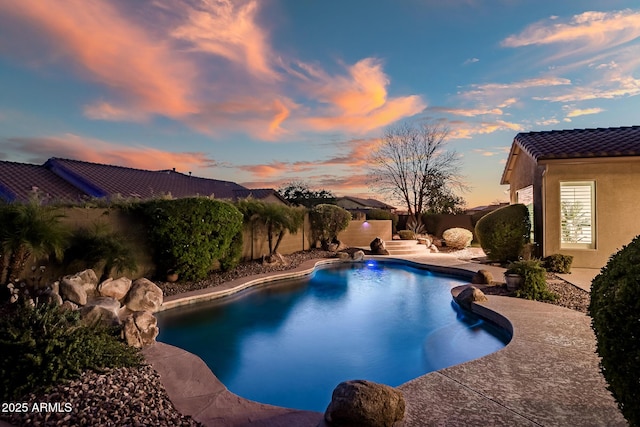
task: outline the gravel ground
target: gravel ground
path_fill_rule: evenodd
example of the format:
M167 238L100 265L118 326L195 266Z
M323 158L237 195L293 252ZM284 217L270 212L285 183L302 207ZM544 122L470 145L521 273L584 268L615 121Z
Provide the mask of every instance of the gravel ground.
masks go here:
M26 402L29 408L28 412L1 413L0 418L17 426L155 426L197 426L202 425L189 417L181 415L169 400L158 374L151 366L145 365L139 368L120 368L101 373L86 371L79 379L59 385L47 394L31 394L18 401ZM330 257L330 252L319 250L313 250L286 255L287 265L267 265L259 261L246 262L231 271L213 274L204 281L179 283L157 282L167 296L198 289L216 286L226 281L259 273L286 270L297 266L306 260ZM560 297L553 304L586 313L589 302L589 293L574 286L552 274L548 274L547 279L548 287ZM503 284L483 287L484 292L489 295L511 295ZM33 403L60 403L61 411L33 411ZM468 259L473 254L461 251L460 258ZM70 411L64 410L70 407Z
M101 373L86 371L78 379L58 385L48 393L33 393L14 403L26 403L25 412L20 412L2 413L1 419L17 426L167 426L202 426L190 417L181 415L175 408L167 395L158 373L148 364L137 368L118 368ZM51 403L48 409L40 405Z

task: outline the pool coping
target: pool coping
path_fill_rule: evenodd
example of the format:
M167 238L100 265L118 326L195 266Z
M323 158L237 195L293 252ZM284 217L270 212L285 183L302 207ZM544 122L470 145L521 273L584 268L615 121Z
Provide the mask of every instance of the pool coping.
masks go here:
M599 359L595 352L595 340L588 317L581 313L554 305L508 297L488 296L489 300L483 304L472 303L471 311L504 326L512 326L512 339L506 347L487 356L421 376L397 387L404 394L407 407L404 426L453 425L592 426L596 425L623 426L627 425L606 387L606 383L599 370ZM144 350L145 357L157 370L171 400L179 411L208 426L316 426L322 422L322 414L266 405L244 399L228 391L198 356L160 342ZM312 273L319 266L346 262L338 259L323 259L304 262L295 269L271 274L267 273L234 280L212 289L205 289L168 297L162 305L164 310L231 295L246 289L267 284L280 279L302 277ZM394 257L365 257L365 261L375 259L400 263L439 272L470 278L473 273L484 266L444 257L431 256L427 261ZM461 291L459 286L452 293Z

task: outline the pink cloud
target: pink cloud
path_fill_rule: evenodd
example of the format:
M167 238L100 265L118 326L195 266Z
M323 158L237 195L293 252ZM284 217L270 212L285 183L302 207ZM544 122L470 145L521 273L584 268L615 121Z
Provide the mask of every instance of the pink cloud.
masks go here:
M304 119L304 123L309 125L316 130L327 131L339 129L354 132L367 132L387 125L403 118L412 116L422 111L427 106L418 95L389 98L387 90L390 80L383 71L381 62L373 58L366 58L349 67L347 76L330 76L323 71L307 65L300 67L306 75L304 90L316 96L319 101L327 106L323 112L315 113Z
M257 24L258 1L253 0L249 1L237 0L221 0L214 2L202 2L199 8L189 9L187 21L171 32L173 37L190 42L193 49L222 57L235 64L243 71L246 67L254 75L262 78L275 79L279 78L278 74L274 71L269 58L273 56L266 31Z
M519 34L510 36L501 43L504 47L517 47L533 45L562 44L568 54L577 53L573 43L582 45L582 50L593 50L618 46L640 37L640 12L629 10L602 12L589 11L574 16L567 22L557 22L557 18L536 23L529 26Z
M157 116L169 117L203 134L216 134L241 132L266 141L289 139L308 131L366 133L421 112L426 105L419 95L393 96L389 94L390 79L379 60L368 57L346 67L344 73L331 75L318 66L306 64L293 58L284 58L274 51L268 32L260 21L262 2L255 0L223 0L192 2L176 0L169 2L132 2L68 0L52 6L39 0L25 0L13 2L0 2L0 37L18 41L0 47L33 67L45 69L53 64L100 85L101 94L81 107L85 117L94 120L146 122Z
M37 51L17 53L21 55L42 56L53 62L72 65L84 76L107 87L116 94L123 106L115 107L105 103L87 107L88 114L96 116L103 115L121 118L126 116L125 110L134 111L133 117L149 114L160 114L172 117L179 117L195 112L196 108L190 100L191 90L189 83L196 71L168 47L165 41L151 38L147 33L124 17L112 2L72 0L57 3L54 8L46 2L35 0L22 0L18 2L0 2L0 12L6 17L20 23L19 30L31 32L39 41L26 47ZM24 44L18 43L15 48L25 48Z
M143 146L122 146L92 138L86 138L71 134L66 134L61 136L36 138L10 138L5 141L5 145L10 147L15 151L30 155L30 162L41 163L51 157L57 157L81 160L91 162L116 165L149 170L158 170L174 168L178 170L189 170L213 166L217 163L201 152L170 152Z

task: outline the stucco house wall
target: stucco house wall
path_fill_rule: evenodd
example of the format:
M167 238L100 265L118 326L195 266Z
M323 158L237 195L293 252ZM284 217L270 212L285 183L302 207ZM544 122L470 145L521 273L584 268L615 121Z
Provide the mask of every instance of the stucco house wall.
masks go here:
M606 264L610 256L630 242L633 237L640 234L640 157L585 159L570 161L540 161L541 166L546 168L544 175L543 220L545 224L544 235L543 255L558 253L574 256L573 266L577 267L600 268ZM595 181L595 249L569 249L560 247L561 210L560 205L560 185L561 181Z
M640 205L640 126L545 131L520 133L515 136L500 183L510 185L510 202L532 206L533 228L534 256L542 257L557 253L573 255L573 267L592 268L601 268L607 263L610 257L640 233L639 209Z

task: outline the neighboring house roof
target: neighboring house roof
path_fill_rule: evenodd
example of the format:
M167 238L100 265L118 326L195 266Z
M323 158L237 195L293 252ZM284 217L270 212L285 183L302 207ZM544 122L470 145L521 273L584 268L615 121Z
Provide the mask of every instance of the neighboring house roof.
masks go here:
M274 189L248 189L234 182L203 178L187 175L171 170L152 171L59 158L51 158L43 165L37 165L4 161L0 161L0 200L26 202L35 192L46 201L76 203L84 199L120 196L126 198L148 199L169 194L175 198L198 196L212 196L217 199L237 199L251 196L257 199L264 199L273 195L284 203L288 203Z
M5 161L0 161L0 199L10 202L17 201L27 201L36 193L40 197L50 201L73 202L77 202L86 196L86 194L49 170L40 165L29 164Z
M517 134L514 139L501 182L508 185L510 172L516 157L522 152L526 153L537 162L541 160L573 159L634 156L640 156L640 126L546 131L522 133Z
M375 199L370 198L366 199L349 196L345 196L337 198L337 204L340 205L340 200L346 200L350 201L359 205L364 209L377 209L394 210L397 208L382 202Z
M246 190L246 188L233 182L195 177L170 170L153 171L67 159L51 158L45 163L45 167L82 190L90 196L99 198L119 195L123 197L134 197L142 199L146 199L170 194L173 198L182 198L192 196L213 196L219 199L234 199L234 190Z
M270 196L274 196L285 204L289 204L289 202L277 191L273 189L242 189L240 190L234 190L234 194L235 198L240 199L251 197L255 199L265 199Z

